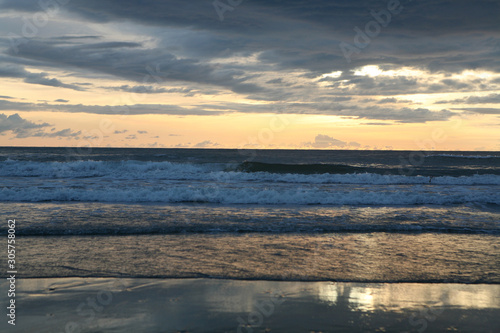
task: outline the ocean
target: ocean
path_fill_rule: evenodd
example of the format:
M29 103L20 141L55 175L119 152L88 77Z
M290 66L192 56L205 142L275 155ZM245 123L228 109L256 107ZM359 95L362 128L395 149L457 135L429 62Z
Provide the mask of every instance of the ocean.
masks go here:
M7 219L16 219L18 276L28 278L83 277L173 278L208 278L254 280L378 282L500 283L500 152L297 150L81 148L26 148L0 147L0 214L3 218L0 233L7 236Z

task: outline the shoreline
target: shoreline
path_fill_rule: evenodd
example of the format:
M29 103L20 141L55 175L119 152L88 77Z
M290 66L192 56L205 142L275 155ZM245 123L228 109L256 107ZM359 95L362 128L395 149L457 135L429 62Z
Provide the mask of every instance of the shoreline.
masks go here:
M312 283L345 283L374 285L387 284L395 285L399 284L416 285L437 285L441 284L448 285L496 285L500 286L500 282L492 281L460 281L460 279L430 280L423 281L411 280L372 280L316 279L296 278L298 279L282 279L278 278L274 279L270 278L250 278L207 276L199 276L185 276L180 277L174 276L125 276L107 276L97 275L79 276L81 275L52 277L40 276L16 277L17 280L46 280L69 279L107 279L130 280L150 280L154 281L167 280L177 280L181 281L188 280L212 280L229 281L252 282L269 282ZM0 274L0 279L9 278L10 274ZM19 275L17 272L15 275Z
M0 326L2 332L106 332L110 331L131 332L354 332L383 330L402 332L439 332L449 330L457 330L461 332L494 332L500 325L500 285L493 284L419 283L376 283L240 280L193 278L180 279L108 278L18 278L16 297L17 311L16 326L8 325L6 315ZM7 290L7 281L3 280L0 284L2 290Z

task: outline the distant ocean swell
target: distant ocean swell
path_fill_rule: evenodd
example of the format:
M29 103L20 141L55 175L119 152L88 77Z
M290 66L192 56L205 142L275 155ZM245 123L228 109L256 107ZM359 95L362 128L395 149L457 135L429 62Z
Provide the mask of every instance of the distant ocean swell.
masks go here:
M500 159L500 156L494 155L470 155L450 154L433 154L431 155L427 155L424 157L431 158L450 158L469 159Z
M398 168L378 167L364 167L336 164L278 164L254 162L245 162L237 164L208 163L204 164L163 162L123 161L118 162L100 161L50 162L37 162L8 160L0 163L0 176L5 177L75 178L83 178L98 177L118 179L140 179L201 180L254 181L308 183L386 184L420 184L429 183L431 176L433 184L464 185L500 185L500 171L496 169L483 168L479 169L468 168L449 170L445 168L431 168L419 170L418 176L405 176L398 173Z

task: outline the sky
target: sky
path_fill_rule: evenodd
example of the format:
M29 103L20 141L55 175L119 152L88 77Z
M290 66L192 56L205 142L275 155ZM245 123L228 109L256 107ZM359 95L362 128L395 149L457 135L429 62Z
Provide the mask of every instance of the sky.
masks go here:
M0 146L140 147L229 148L463 150L500 151L500 1L496 0L345 0L193 0L141 0L0 0Z

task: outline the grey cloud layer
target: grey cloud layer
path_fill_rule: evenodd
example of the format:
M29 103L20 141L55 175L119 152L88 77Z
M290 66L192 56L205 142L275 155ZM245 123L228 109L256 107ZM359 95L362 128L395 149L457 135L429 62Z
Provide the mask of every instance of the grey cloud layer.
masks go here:
M130 105L106 106L94 105L72 104L59 104L37 103L13 102L4 100L0 100L0 110L19 111L45 111L60 112L79 113L79 112L96 114L111 115L130 115L153 114L180 115L216 115L222 113L221 111L209 111L199 108L189 109L174 105L160 104L140 104Z
M75 113L80 112L108 115L132 115L153 114L176 115L197 115L201 116L226 114L231 113L276 113L322 115L334 115L362 119L383 120L394 121L400 123L424 123L428 121L442 121L447 120L458 113L447 110L433 111L423 108L412 109L408 108L394 108L374 106L361 107L339 103L329 104L307 103L297 103L284 105L257 105L234 103L198 105L192 108L184 108L176 105L158 104L141 104L112 106L57 104L14 102L0 99L0 110L17 111L46 111Z
M378 12L387 8L388 1L363 0L353 1L329 0L314 1L298 0L259 0L245 1L233 10L226 12L222 23L210 0L135 1L131 0L72 0L60 7L56 18L73 18L76 26L90 22L121 24L148 38L139 40L133 36L126 40L114 40L115 36L103 36L85 33L80 36L37 37L23 41L14 48L6 35L13 33L21 35L21 31L4 31L0 40L0 77L19 78L28 83L79 90L92 89L82 84L64 83L66 79L52 78L43 71L36 73L26 70L23 66L44 68L133 82L125 86L121 83L104 89L146 94L179 93L189 96L211 92L216 95L220 89L246 95L249 100L286 102L288 113L323 114L378 120L391 120L402 123L446 120L457 113L448 110L432 111L428 109L407 107L410 102L390 97L400 94L483 91L500 88L500 80L487 78L464 80L445 78L436 82L412 76L386 77L355 76L352 68L370 64L386 69L396 69L404 65L444 75L468 69L488 70L500 73L500 1L492 0L465 1L432 0L400 1L403 7L360 53L353 54L352 62L347 62L338 43L342 41L354 45L355 27L363 29L367 23L374 20L373 11ZM272 106L221 103L185 108L173 105L140 104L128 107L117 107L86 105L46 105L0 101L0 109L22 111L47 110L65 112L83 112L101 114L132 114L217 115L226 112L275 112ZM0 5L3 11L23 14L28 19L41 10L37 1L4 0ZM388 97L368 105L358 104L352 95L383 95ZM471 97L461 103L498 103L498 95ZM309 82L322 74L342 70L339 78L325 77L320 82L325 85L321 89ZM402 103L399 108L390 103Z
M481 114L487 114L500 115L500 108L454 108L454 110L468 111L469 112Z
M374 62L423 66L435 70L456 70L481 67L500 71L499 49L500 23L498 17L500 2L493 0L480 0L476 1L458 0L452 2L444 0L401 1L402 9L398 15L393 15L388 25L372 45L361 53L353 65L346 62L338 45L340 41L353 42L355 25L363 29L365 24L374 19L370 13L386 9L388 1L362 0L355 1L333 0L310 1L302 0L258 0L246 1L234 10L226 13L224 22L220 22L211 1L201 0L185 1L181 0L165 1L147 0L139 2L132 0L73 0L61 7L62 11L70 13L85 20L103 23L127 20L140 25L179 28L197 32L193 34L183 34L184 38L176 39L176 47L180 52L201 58L227 57L240 52L263 52L260 58L263 62L273 63L283 68L303 68L313 71L324 72L332 68L345 69L357 65ZM5 0L1 6L6 9L36 12L41 10L36 1Z
M27 71L23 67L15 65L11 65L3 66L0 65L0 77L21 78L27 83L43 85L55 87L67 88L80 91L85 90L77 85L66 84L55 78L47 78L48 74L43 72L39 73L35 73Z
M236 92L245 93L259 92L260 88L254 84L244 83L247 79L242 70L226 69L219 70L216 66L202 63L195 59L181 59L164 50L142 48L136 43L96 43L68 46L34 40L27 43L19 45L16 51L10 49L7 54L41 62L48 66L64 69L78 69L96 72L145 84L158 83L164 83L173 81L192 82L225 87Z
M451 103L470 104L500 104L500 94L490 94L486 96L469 96L464 98L447 101L439 101L434 104L447 104Z

